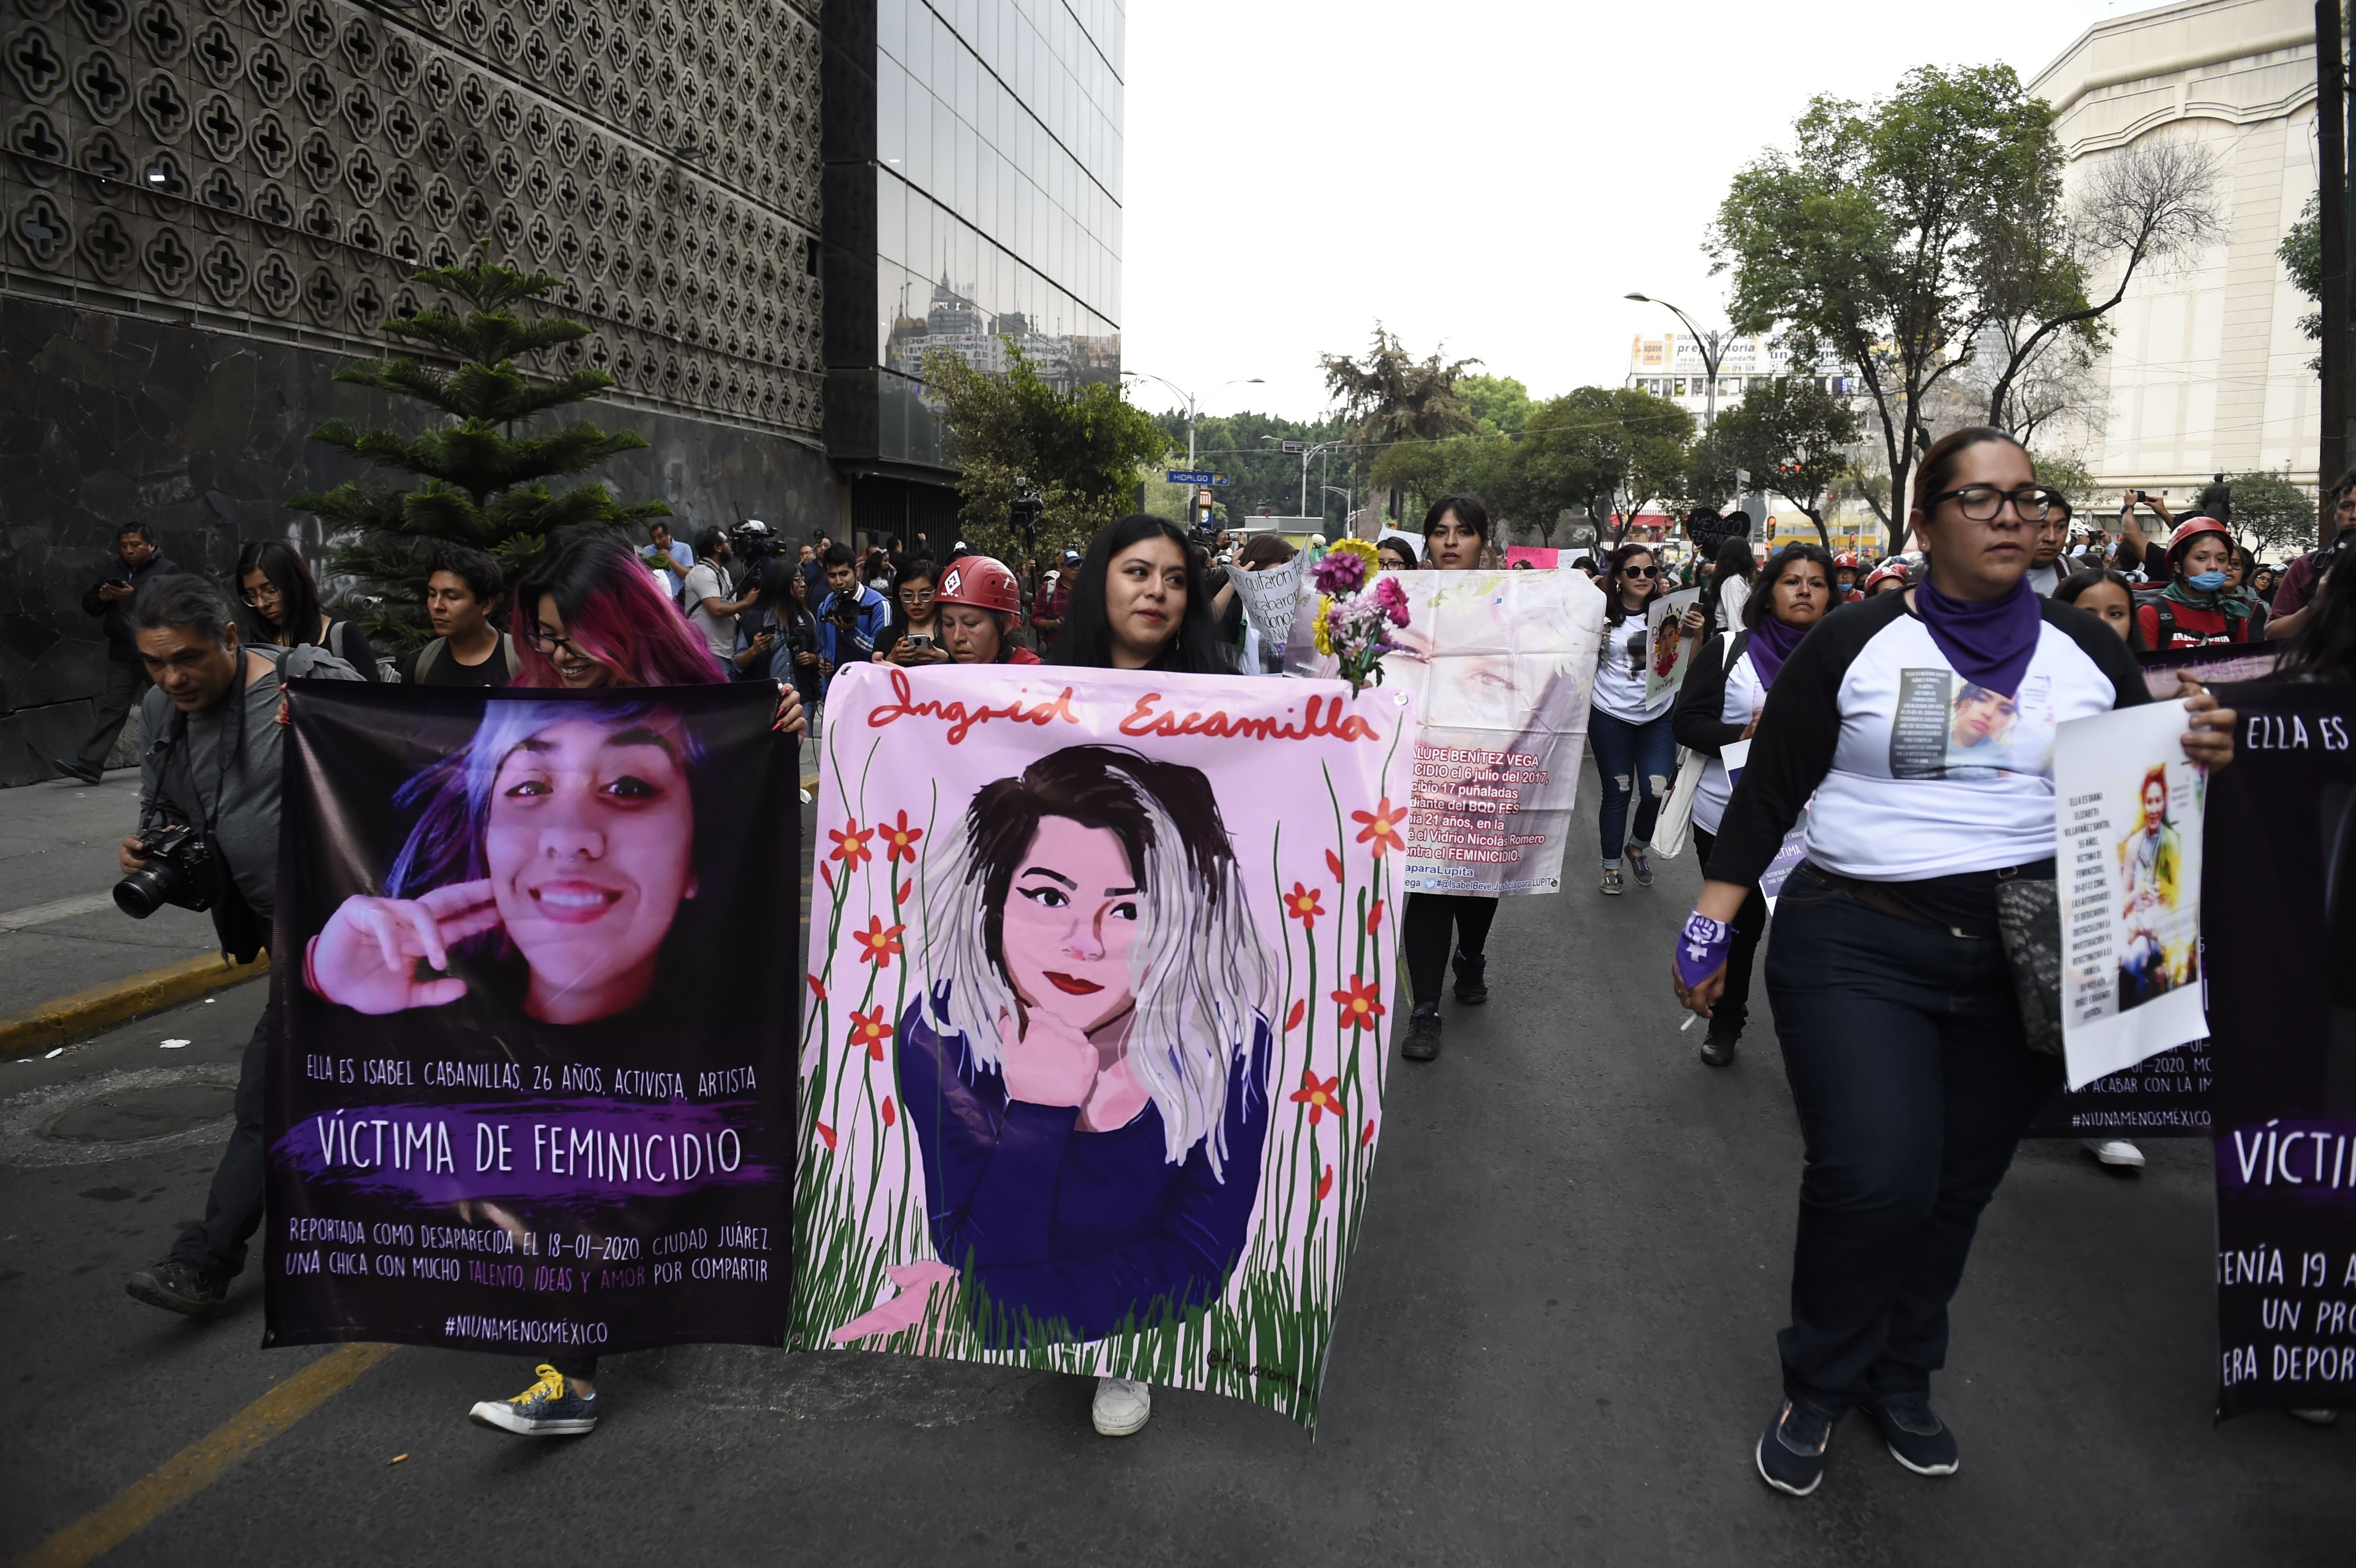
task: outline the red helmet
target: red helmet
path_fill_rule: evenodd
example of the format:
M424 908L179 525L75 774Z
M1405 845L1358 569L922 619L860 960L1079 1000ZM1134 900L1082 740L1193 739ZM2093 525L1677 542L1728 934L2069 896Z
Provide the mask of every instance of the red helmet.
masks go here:
M955 560L942 573L937 584L936 603L960 604L1009 613L1020 613L1020 593L1013 572L995 559L970 554Z
M2218 520L2203 516L2197 516L2187 518L2177 526L2169 536L2165 552L2171 561L2193 540L2202 535L2213 533L2224 537L2230 545L2233 541L2230 530Z
M1836 555L1834 559L1834 563L1837 569L1857 570L1861 564L1858 556L1853 553L1844 551Z
M1876 569L1861 583L1862 592L1869 597L1880 582L1894 580L1902 585L1910 583L1909 574L1903 563L1893 560Z

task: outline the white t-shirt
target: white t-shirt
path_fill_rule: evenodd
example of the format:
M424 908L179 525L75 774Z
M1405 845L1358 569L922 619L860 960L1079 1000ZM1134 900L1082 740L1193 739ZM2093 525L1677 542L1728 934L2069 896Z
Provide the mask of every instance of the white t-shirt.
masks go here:
M1719 634L1742 625L1742 613L1752 586L1750 580L1739 577L1730 577L1719 586L1717 623L1712 629Z
M2058 561L2042 566L2032 566L2027 574L2027 579L2032 592L2041 598L2050 598L2063 580L2062 563Z
M1724 723L1747 727L1765 703L1766 689L1760 682L1747 645L1727 674L1719 718ZM1716 835L1732 794L1727 768L1720 755L1710 754L1698 782L1692 806L1692 826Z
M1604 625L1601 658L1593 692L1593 706L1604 712L1630 723L1644 723L1665 715L1675 701L1675 688L1665 691L1648 708L1644 701L1644 671L1648 636L1646 622L1641 613L1632 613L1618 625Z
M705 640L714 657L724 664L733 656L736 637L736 617L734 613L724 616L712 615L705 607L705 599L728 600L731 586L719 566L710 561L699 560L686 577L686 593L690 621Z

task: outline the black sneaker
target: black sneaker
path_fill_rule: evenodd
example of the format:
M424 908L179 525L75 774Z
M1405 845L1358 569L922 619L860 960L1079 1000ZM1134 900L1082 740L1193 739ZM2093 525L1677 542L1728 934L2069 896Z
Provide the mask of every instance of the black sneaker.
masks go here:
M1804 1497L1815 1490L1824 1477L1828 1444L1837 1418L1787 1399L1782 1405L1778 1416L1761 1437L1754 1456L1761 1477L1773 1488L1794 1497Z
M1460 1005L1481 1005L1486 1002L1489 994L1485 983L1485 955L1468 955L1459 952L1453 956L1454 998Z
M1441 1048L1441 1020L1437 1002L1417 1006L1410 1015L1408 1037L1402 1049L1402 1056L1410 1061L1428 1061L1436 1059Z
M230 1280L206 1274L197 1266L177 1259L169 1259L135 1273L126 1283L126 1293L134 1300L187 1316L202 1316L218 1308L226 1299Z
M95 785L102 783L102 774L99 769L82 764L77 761L51 758L52 766L64 775L72 778L84 784Z
M1907 1393L1869 1404L1867 1408L1882 1433L1891 1456L1908 1470L1929 1477L1955 1474L1960 1463L1959 1448L1952 1433L1930 1407L1925 1393Z
M1713 1033L1708 1035L1699 1050L1700 1060L1706 1064L1715 1067L1723 1067L1732 1064L1736 1057L1738 1036Z
M571 1381L551 1366L543 1363L536 1368L537 1382L510 1400L480 1402L472 1407L469 1419L476 1424L525 1435L582 1435L593 1431L597 1422L596 1396L582 1394Z

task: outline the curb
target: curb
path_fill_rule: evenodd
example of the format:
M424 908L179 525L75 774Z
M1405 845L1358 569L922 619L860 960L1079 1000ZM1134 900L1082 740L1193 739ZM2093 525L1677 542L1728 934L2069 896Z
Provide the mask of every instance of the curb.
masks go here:
M0 1059L61 1044L141 1016L197 998L217 989L267 974L270 956L262 953L252 965L238 965L214 952L46 1002L25 1011L0 1018Z

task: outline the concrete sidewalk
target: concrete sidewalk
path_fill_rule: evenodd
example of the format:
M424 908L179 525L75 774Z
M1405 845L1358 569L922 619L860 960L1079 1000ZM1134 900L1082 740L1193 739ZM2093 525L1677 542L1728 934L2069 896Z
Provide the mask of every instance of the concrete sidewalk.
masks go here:
M137 826L138 775L135 770L111 771L97 787L63 780L0 790L0 1015L20 1012L49 1000L217 950L209 915L168 906L143 922L127 917L113 905L110 891L120 877L116 855L119 840Z

